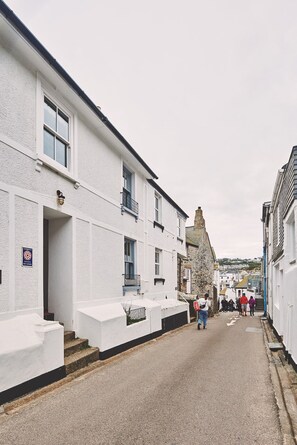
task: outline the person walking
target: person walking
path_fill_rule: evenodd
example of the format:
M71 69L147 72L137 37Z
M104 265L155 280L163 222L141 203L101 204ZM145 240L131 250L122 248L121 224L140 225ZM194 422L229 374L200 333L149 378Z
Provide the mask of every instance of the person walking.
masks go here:
M208 309L210 308L211 304L209 300L208 301L209 295L207 292L203 297L198 300L199 306L200 306L198 322L198 331L203 323L203 329L206 329L208 317Z
M240 297L240 302L241 306L242 316L247 316L247 309L248 299L245 294L246 293L243 293L241 299Z
M252 297L254 296L251 296L248 303L249 303L250 315L250 316L254 316L256 302L255 298Z
M199 312L200 308L199 303L199 297L197 294L195 301L194 299L193 306L194 310L196 313L197 328L200 329L200 326L199 321L200 323L199 316Z

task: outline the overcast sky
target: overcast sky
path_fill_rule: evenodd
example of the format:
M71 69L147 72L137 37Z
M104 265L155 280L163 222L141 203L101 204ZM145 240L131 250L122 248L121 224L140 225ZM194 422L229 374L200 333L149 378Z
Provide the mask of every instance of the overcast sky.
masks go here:
M189 216L187 224L192 226L196 207L202 207L210 240L218 257L256 257L262 255L262 232L261 215L263 202L271 200L277 172L288 160L292 148L297 142L297 0L57 0L6 0L7 4L97 105L159 177L158 183Z

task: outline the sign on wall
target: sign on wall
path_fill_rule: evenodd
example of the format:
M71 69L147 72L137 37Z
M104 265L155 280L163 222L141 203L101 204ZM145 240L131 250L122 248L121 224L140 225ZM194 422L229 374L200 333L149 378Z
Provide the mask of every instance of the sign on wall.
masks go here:
M22 266L31 267L33 266L33 250L32 248L22 247Z

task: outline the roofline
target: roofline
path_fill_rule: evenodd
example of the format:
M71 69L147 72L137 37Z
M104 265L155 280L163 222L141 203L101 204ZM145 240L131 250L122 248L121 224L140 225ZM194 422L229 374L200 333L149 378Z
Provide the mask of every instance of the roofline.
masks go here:
M158 179L157 176L127 141L113 125L108 119L98 108L94 103L84 92L72 78L57 61L38 40L24 24L4 2L0 0L0 11L7 20L23 37L43 58L61 77L77 94L82 100L97 116L101 121L141 164L153 178Z
M174 207L181 213L181 215L185 217L185 218L189 218L189 216L176 204L173 200L155 181L151 179L147 179L147 180L162 196Z

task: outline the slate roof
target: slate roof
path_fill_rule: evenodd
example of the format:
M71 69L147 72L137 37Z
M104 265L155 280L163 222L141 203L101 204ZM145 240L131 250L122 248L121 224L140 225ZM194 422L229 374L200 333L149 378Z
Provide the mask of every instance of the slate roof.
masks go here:
M248 275L244 277L235 287L238 289L247 289L248 279L249 278Z

